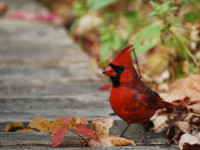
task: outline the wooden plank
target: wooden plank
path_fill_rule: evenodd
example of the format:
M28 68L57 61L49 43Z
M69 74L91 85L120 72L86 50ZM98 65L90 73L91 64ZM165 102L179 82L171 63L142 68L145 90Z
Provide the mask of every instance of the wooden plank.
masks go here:
M31 147L51 147L51 138L48 132L32 132L28 133L28 132L23 133L13 132L0 132L0 148L22 147L26 148ZM148 135L149 145L152 146L169 146L170 144L168 139L161 133L150 133L150 132L146 135ZM142 128L139 124L134 126L134 125L130 127L129 131L127 131L126 136L129 140L134 140L137 145L140 146L142 145L141 140L143 136L143 133L139 130ZM115 121L115 123L113 127L112 127L110 131L110 135L115 135L119 136L119 135L124 128L124 122L120 121ZM63 143L60 147L79 147L81 146L79 141L74 140L70 140L66 138L65 138ZM68 136L71 137L77 137L73 133L69 132Z

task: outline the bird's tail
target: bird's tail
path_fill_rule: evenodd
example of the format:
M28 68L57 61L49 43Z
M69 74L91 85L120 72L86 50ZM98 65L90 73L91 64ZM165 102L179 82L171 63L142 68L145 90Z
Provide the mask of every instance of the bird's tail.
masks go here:
M157 107L160 108L166 108L170 110L172 110L176 108L177 106L171 103L161 100L159 102L158 100Z

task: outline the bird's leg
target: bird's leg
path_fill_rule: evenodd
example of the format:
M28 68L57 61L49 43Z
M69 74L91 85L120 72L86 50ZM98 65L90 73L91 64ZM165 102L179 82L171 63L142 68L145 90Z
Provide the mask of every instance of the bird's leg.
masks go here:
M124 137L124 135L123 135L131 124L127 124L126 128L124 130L121 134L120 137Z
M146 123L143 123L144 136L142 140L142 142L143 142L146 147L148 142L148 141L146 133Z

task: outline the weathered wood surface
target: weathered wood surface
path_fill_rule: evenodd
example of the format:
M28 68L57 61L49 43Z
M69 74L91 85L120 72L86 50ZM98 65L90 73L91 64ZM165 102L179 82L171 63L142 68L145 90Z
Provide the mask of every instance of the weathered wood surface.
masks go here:
M46 148L51 147L51 138L48 132L34 132L26 133L10 132L4 133L6 132L0 132L0 148L19 148L42 147ZM165 147L176 149L176 147L170 146L170 144L168 140L163 134L159 133L150 133L150 132L147 134L149 142L149 146L146 148L150 148L154 146L159 148L161 149ZM140 125L132 125L128 130L126 134L126 138L129 139L134 140L135 142L138 146L142 146L141 140L143 136L143 133L141 132L142 126ZM123 130L125 126L124 122L120 121L115 121L115 123L111 129L110 130L110 135L112 135L119 136L121 131ZM63 143L58 147L63 147L67 148L72 147L79 147L81 146L79 141L74 140L70 140L66 138L65 138ZM76 137L74 134L69 132L67 137ZM121 147L126 149L128 147Z

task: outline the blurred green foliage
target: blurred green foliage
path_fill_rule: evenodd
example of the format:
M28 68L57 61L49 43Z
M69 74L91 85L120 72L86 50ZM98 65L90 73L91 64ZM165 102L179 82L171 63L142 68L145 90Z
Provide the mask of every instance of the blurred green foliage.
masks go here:
M97 29L101 46L99 55L100 65L103 66L109 62L110 58L110 53L114 53L117 54L119 50L130 42L134 44L135 51L138 56L146 52L159 45L162 45L166 50L170 48L174 49L173 54L169 57L169 61L173 61L175 63L174 67L175 73L177 78L184 75L189 73L184 71L184 65L185 61L189 61L189 69L191 73L198 72L199 67L199 63L195 55L195 53L199 50L197 46L195 50L191 51L190 44L192 42L196 42L200 39L196 39L196 41L190 37L192 31L191 28L186 26L187 23L191 23L194 24L200 22L200 0L181 0L177 1L171 0L157 0L151 1L141 8L144 8L141 10L134 7L138 1L124 0L105 0L107 1L99 0L84 0L80 1L74 1L74 14L76 14L78 20L83 16L87 14L92 14L102 18L103 22ZM180 9L188 8L190 7L193 9L188 9L184 14L180 14L184 17L179 17ZM119 5L123 8L118 9ZM120 33L122 31L124 36Z

